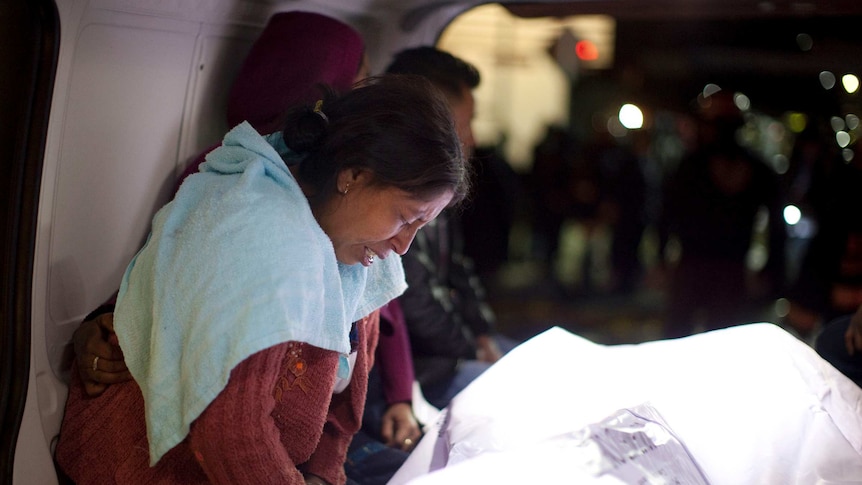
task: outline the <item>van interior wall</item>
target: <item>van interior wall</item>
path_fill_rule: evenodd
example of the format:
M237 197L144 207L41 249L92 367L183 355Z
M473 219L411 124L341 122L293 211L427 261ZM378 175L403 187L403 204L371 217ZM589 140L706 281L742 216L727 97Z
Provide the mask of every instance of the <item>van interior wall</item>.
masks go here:
M70 365L64 356L71 335L84 315L116 292L124 268L145 237L152 214L170 196L178 168L197 150L213 141L213 134L224 130L224 116L216 116L218 100L224 97L226 80L256 33L256 28L227 22L205 22L166 11L163 16L136 3L134 8L119 2L80 2L58 3L60 22L60 51L44 158L33 270L30 379L25 412L15 452L14 483L51 483L56 481L51 463L52 443L58 433L64 407Z

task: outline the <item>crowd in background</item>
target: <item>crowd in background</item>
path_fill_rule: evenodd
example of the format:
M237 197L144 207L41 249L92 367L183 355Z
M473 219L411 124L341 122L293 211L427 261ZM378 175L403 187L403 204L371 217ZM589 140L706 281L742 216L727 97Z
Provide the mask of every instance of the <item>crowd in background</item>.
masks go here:
M661 331L655 337L675 337L747 322L774 321L811 343L823 326L834 317L851 313L862 304L862 170L862 161L839 148L828 119L813 113L799 132L786 129L786 165L779 167L741 134L758 126L752 115L735 107L732 93L720 91L687 113L676 113L661 131L655 125L618 136L597 132L587 139L566 126L549 126L543 139L535 147L531 171L516 175L509 202L490 214L509 227L529 227L529 238L517 239L517 233L509 232L508 245L521 244L526 249L511 248L505 257L498 257L484 274L493 289L506 268L528 261L539 270L543 284L553 281L550 300L563 307L602 297L633 297L646 291L660 302ZM483 245L474 245L472 254L479 260L501 252L488 252L489 237ZM581 245L574 262L566 244L576 233ZM784 215L787 208L798 208L800 216L793 220ZM513 175L497 176L498 183L512 185ZM669 144L677 148L670 157L661 148ZM475 227L476 233L497 234L488 229ZM481 201L483 184L475 197ZM542 318L554 323L546 311Z

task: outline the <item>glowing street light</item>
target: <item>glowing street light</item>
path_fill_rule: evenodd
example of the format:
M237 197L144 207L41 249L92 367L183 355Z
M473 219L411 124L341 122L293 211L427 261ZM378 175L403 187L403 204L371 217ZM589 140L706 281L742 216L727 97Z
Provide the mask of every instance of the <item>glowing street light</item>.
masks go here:
M793 205L789 205L784 208L783 213L784 218L785 222L789 225L795 225L800 222L801 218L801 212L799 208Z
M588 40L579 40L575 45L575 52L578 58L584 61L596 61L599 57L599 52L597 46L592 42Z
M643 114L640 108L633 104L624 104L620 109L618 117L621 124L628 129L639 129L643 127Z
M858 77L852 74L845 74L842 78L842 84L846 92L851 94L857 91L860 83Z

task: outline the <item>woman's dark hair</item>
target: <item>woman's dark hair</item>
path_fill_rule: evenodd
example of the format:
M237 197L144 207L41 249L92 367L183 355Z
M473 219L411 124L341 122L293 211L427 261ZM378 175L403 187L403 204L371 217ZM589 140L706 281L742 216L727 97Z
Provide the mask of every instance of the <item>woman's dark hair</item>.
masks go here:
M297 179L314 190L313 202L335 194L336 175L345 169L363 169L371 171L375 185L396 187L422 199L430 199L447 190L454 192L452 206L467 197L470 186L470 174L446 100L428 80L418 76L384 75L366 80L353 90L340 96L328 90L318 103L293 109L287 115L283 134L285 143L292 151L306 155L296 171Z

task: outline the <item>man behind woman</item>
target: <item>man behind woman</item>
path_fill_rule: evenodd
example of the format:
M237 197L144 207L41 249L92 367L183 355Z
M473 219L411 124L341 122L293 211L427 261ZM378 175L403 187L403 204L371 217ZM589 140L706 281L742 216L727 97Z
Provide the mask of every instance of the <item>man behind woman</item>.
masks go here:
M408 288L398 300L403 311L412 350L416 376L424 395L431 404L439 408L447 406L450 400L517 343L495 331L495 316L485 297L485 290L469 258L465 255L462 222L457 211L448 210L417 234L413 249L403 259ZM480 83L480 74L474 66L446 52L430 46L404 49L397 54L387 69L388 73L419 75L428 79L445 94L454 117L460 140L467 151L472 153L475 143L471 126L475 108L473 91Z
M373 316L354 325L347 347L349 325L403 291L399 261L390 252L405 253L417 229L465 195L467 171L446 106L426 82L385 79L291 115L284 131L286 146L277 134L262 138L245 123L232 130L196 176L191 176L172 202L157 215L150 240L128 270L118 304L117 331L135 381L111 387L98 399L86 400L78 377L73 382L57 456L61 465L77 482L103 481L106 474L120 481L249 481L308 482L342 483L345 448L358 424L377 327ZM161 397L185 396L183 402L160 404ZM332 396L340 378L345 391ZM298 163L288 170L282 159ZM341 316L334 308L348 308Z

